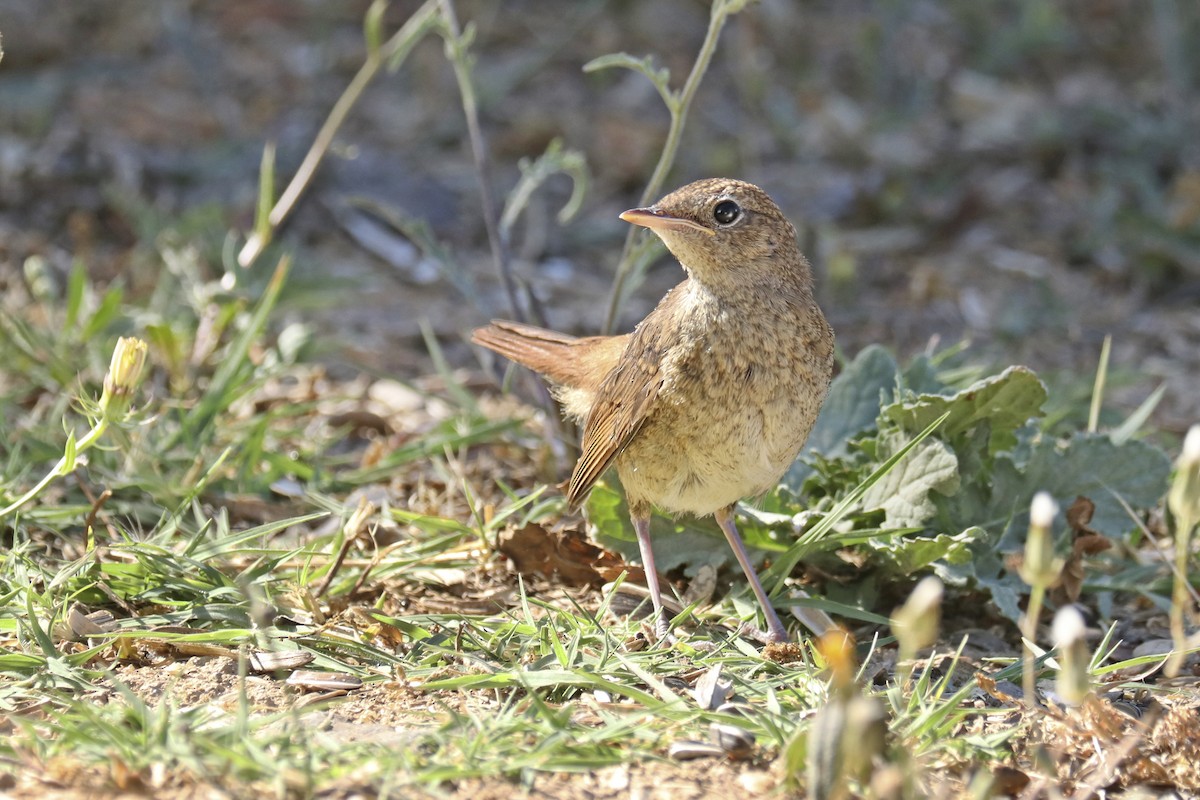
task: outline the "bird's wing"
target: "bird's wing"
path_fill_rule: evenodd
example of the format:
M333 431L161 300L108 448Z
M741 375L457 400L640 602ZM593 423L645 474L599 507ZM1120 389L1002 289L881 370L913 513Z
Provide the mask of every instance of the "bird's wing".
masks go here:
M653 410L663 384L662 368L664 320L671 318L673 290L634 331L615 366L599 386L595 394L592 407L585 421L580 456L567 485L566 498L571 509L578 506L594 484L644 425Z

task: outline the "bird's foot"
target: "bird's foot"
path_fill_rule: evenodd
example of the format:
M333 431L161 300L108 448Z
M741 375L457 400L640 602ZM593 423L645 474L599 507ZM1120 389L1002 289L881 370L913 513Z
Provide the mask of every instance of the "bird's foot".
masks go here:
M790 637L786 630L781 628L778 630L767 630L765 631L749 622L745 622L738 628L738 634L745 638L765 645L770 644L789 642Z
M663 643L668 646L674 646L678 641L677 636L671 631L668 619L664 613L655 615L656 622L653 627L654 635L654 641Z

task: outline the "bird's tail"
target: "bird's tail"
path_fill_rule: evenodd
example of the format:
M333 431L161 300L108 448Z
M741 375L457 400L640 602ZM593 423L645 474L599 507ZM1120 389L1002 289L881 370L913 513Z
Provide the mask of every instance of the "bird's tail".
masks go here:
M594 388L615 364L626 342L627 336L595 337L576 337L526 324L497 320L486 326L476 329L472 335L472 342L488 348L544 376L556 385L572 388Z
M555 376L566 364L571 346L579 339L575 337L530 325L500 320L495 320L489 325L475 329L471 341L488 348L513 361L531 369L558 383L566 383Z

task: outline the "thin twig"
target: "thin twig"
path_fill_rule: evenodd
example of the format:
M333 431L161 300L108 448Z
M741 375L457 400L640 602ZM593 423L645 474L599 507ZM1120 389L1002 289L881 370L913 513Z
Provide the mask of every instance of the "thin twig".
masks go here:
M343 528L343 542L333 562L326 573L313 589L312 596L318 598L324 595L336 575L340 570L351 548L367 528L368 520L377 512L377 507L364 496L360 500L359 504Z
M518 300L518 296L507 249L499 233L498 214L492 194L488 151L479 122L478 110L466 47L455 12L452 0L441 0L441 15L445 26L446 52L454 70L468 129L481 201L481 208L495 269L503 285L512 313L517 320L526 321Z
M1138 514L1136 514L1123 497L1113 492L1114 498L1138 528L1145 538L1155 550L1164 563L1173 574L1173 580L1182 582L1193 603L1200 605L1200 594L1188 581L1186 572L1180 572L1175 559L1164 548L1157 538L1149 529Z
M671 119L664 146L654 171L640 199L640 205L645 206L658 198L667 175L674 163L693 99L709 66L721 32L728 17L738 12L745 4L745 0L714 0L708 30L695 62L681 90L672 94L672 102L667 104ZM612 334L623 297L624 286L643 252L634 245L645 234L632 225L626 236L611 293L602 334Z
M244 268L250 267L269 243L271 236L283 223L307 188L345 119L379 69L407 47L411 46L428 31L437 17L435 0L427 0L384 45L376 50L369 50L364 63L333 107L292 179L268 215L269 228L265 236L258 232L251 234L238 256L238 264Z
M104 489L98 497L93 497L81 481L80 485L88 499L92 502L92 506L85 520L84 530L86 531L90 539L93 535L93 527L102 508L113 495L112 489ZM111 526L105 526L110 528L111 534Z

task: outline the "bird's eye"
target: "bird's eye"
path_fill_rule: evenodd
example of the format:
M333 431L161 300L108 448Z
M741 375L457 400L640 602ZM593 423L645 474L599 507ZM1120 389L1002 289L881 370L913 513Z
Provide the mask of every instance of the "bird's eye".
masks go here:
M713 210L713 217L720 225L729 225L736 221L741 215L741 209L737 203L731 200L724 200L717 204Z

